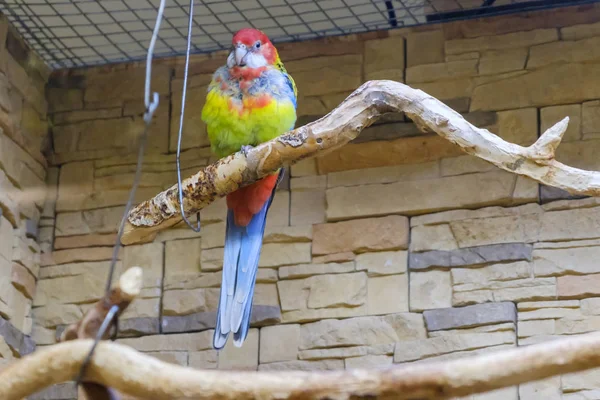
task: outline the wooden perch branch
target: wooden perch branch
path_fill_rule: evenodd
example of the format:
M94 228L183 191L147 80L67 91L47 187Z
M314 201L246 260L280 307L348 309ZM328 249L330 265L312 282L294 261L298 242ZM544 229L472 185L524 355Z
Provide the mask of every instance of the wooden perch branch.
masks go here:
M142 287L142 269L139 267L130 267L120 278L116 285L85 314L82 319L75 324L68 326L62 334L59 341L62 342L80 339L94 339L97 335L102 324L110 310L115 305L119 307L117 316L121 314L141 291ZM83 400L103 400L107 399L118 400L118 394L111 388L101 384L91 383L85 380L79 388L79 398ZM102 337L105 340L109 338L110 332L110 328L105 331Z
M360 132L386 113L403 112L412 119L420 129L434 132L462 148L465 152L483 159L505 170L529 177L539 182L565 190L571 193L596 196L600 194L600 172L592 172L570 167L554 160L555 150L567 128L568 117L547 130L533 145L526 147L507 142L487 130L478 128L469 123L459 114L438 100L420 90L393 81L381 80L366 82L326 116L252 149L245 154L239 152L215 162L182 182L185 212L192 215L215 200L301 159L314 157L339 148L358 136ZM122 240L123 244L129 244L152 240L157 232L180 222L177 184L150 199L140 204L130 212Z
M581 371L600 366L600 333L591 333L539 344L445 362L423 363L369 370L295 372L249 372L205 370L201 371L166 363L125 346L109 342L100 343L89 369L86 379L144 399L219 399L223 400L274 399L314 400L319 399L367 399L380 398L409 399L444 399L475 394L546 378L556 375ZM92 344L92 340L78 340L55 345L27 356L0 373L0 398L4 400L19 400L50 385L70 380L74 377Z
M101 325L110 309L114 304L119 306L119 314L123 312L141 291L142 287L142 269L139 267L131 267L121 276L117 284L113 287L108 295L97 302L83 317L80 321L67 327L61 336L60 341L67 341L77 339L95 338ZM103 339L108 339L109 335L109 330L103 335Z

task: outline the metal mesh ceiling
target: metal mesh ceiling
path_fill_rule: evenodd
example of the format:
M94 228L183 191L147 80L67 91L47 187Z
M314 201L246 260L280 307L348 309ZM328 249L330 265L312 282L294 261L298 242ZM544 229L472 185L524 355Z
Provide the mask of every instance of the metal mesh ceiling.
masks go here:
M487 15L520 10L515 6L533 8L580 3L576 0L402 0L387 1L377 0L211 0L203 1L195 0L192 53L208 52L229 48L232 34L239 29L250 26L261 29L275 42L305 40L323 36L338 35L422 24L426 22L479 16L483 10ZM0 0L0 11L5 14L32 48L53 68L68 68L143 59L150 39L160 0ZM189 0L168 0L154 56L161 57L184 54L186 47Z

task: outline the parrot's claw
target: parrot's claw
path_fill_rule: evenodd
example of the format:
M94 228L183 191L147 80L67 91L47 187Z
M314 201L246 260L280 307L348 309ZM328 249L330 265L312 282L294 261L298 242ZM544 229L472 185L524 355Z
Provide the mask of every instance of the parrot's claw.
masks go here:
M253 146L249 145L242 145L241 150L241 151L246 157L248 156L248 152L254 148Z

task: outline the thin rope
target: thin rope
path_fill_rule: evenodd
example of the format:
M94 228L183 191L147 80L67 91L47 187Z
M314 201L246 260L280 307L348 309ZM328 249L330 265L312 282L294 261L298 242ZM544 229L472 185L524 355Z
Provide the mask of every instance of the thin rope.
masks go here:
M176 160L178 183L178 192L180 211L182 218L189 227L195 232L200 232L201 227L200 218L200 213L196 213L197 219L197 223L196 227L192 226L185 214L183 203L183 195L181 175L180 157L185 108L186 104L186 96L188 76L188 72L190 53L192 32L193 20L193 12L194 0L190 0L189 13L189 18L187 42L186 57L184 76L182 95L180 118L179 127Z

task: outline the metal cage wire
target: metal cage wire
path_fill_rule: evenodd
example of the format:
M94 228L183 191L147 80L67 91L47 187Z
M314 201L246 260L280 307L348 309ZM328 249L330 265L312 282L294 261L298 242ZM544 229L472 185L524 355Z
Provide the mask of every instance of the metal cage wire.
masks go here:
M205 53L228 48L233 32L248 26L262 29L274 42L299 41L323 37L417 25L438 20L442 12L448 19L469 18L469 14L460 13L486 8L486 15L507 12L507 8L518 4L530 8L537 8L593 1L563 0L345 0L195 0L192 53ZM6 15L32 49L53 69L81 67L119 62L140 60L144 58L160 0L0 0L0 12ZM157 58L185 54L189 0L167 0L163 25L154 51Z

